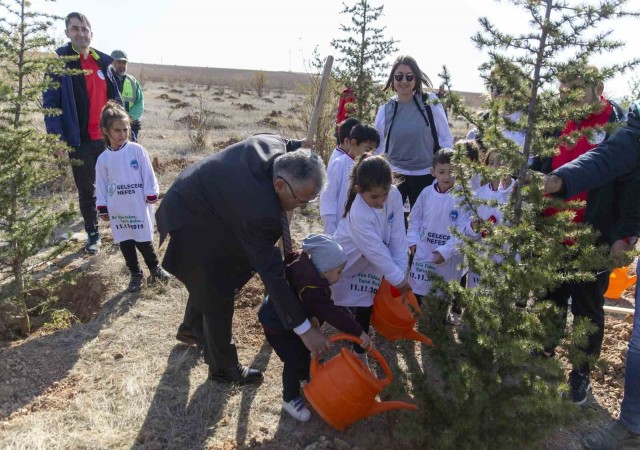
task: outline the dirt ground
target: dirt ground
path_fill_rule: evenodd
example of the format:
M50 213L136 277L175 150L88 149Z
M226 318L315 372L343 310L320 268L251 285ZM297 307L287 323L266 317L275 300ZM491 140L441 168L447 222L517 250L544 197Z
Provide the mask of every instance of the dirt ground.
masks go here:
M247 448L276 449L387 449L416 448L412 436L402 434L405 425L417 422L420 412L396 411L364 419L340 433L330 427L315 412L310 422L301 424L281 412L281 363L265 341L256 314L262 298L262 284L254 278L239 295L234 320L234 332L241 362L265 370L265 381L259 386L234 387L207 382L207 368L199 351L176 342L175 332L181 320L188 295L178 282L165 286L147 286L140 294L125 293L128 276L119 250L111 243L106 229L101 253L93 258L80 253L83 242L72 243L70 251L47 268L49 272L60 270L79 273L79 281L59 293L81 316L82 322L56 332L41 328L26 339L0 342L0 449L232 449ZM255 125L274 110L288 111L295 100L295 93L272 95L275 104L244 95L238 102L254 105L256 109L230 119L237 109L224 95L216 105L222 127L212 135L207 150L193 150L178 119L187 114L177 114L161 96L169 92L166 86L151 83L145 91L148 101L141 141L151 155L164 191L179 171L202 156L256 131ZM569 428L559 428L540 446L545 449L580 449L579 437L617 417L622 399L627 346L631 330L631 317L608 315L601 370L594 372L593 391L576 424ZM418 344L393 343L374 337L375 343L391 364L397 385L408 379L403 354L408 348L419 355L427 351ZM293 231L295 240L320 229L317 210L312 205L307 212L294 214ZM393 400L412 401L406 389L393 389ZM613 305L634 307L630 290ZM270 131L288 130L284 120ZM465 133L465 124L458 124L458 136ZM187 93L189 86L175 86Z

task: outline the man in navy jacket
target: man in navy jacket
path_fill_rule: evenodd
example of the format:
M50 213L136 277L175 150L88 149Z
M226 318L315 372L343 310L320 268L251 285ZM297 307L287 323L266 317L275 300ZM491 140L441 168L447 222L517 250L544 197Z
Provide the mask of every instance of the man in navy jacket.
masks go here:
M611 247L611 257L633 250L640 234L640 142L640 101L631 106L627 119L627 124L596 148L552 172L545 180L545 192L567 198L577 193L592 189L615 180L621 187L621 196L616 200L621 203L624 216L620 218L616 227L617 239ZM640 447L640 290L636 287L634 324L626 360L625 393L621 408L620 419L612 422L606 427L595 431L584 439L583 444L588 450L614 450L624 445Z
M76 56L79 58L66 62L67 69L84 70L84 74L72 75L48 75L59 85L43 93L43 107L50 109L62 110L60 115L44 115L47 133L56 134L72 148L68 156L82 164L72 164L72 170L79 197L79 205L88 237L85 251L92 255L99 251L100 239L95 201L95 162L105 148L99 123L101 110L109 99L121 102L120 96L115 79L108 68L114 58L90 47L91 40L93 35L89 21L83 14L72 12L65 19L66 28L65 33L70 40L68 44L57 49L56 53L62 57Z

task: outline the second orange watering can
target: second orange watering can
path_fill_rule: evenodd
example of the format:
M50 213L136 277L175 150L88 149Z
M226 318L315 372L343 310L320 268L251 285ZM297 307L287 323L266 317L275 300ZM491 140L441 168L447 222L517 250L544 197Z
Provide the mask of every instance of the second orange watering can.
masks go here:
M611 299L619 299L627 288L637 282L637 274L630 277L628 274L628 266L620 268L617 268L612 271L609 278L609 286L604 296Z
M374 300L371 319L371 323L382 336L389 340L394 341L398 339L411 339L424 343L428 345L432 345L432 341L426 336L413 329L421 311L416 298L414 294L409 290L403 299L401 292L393 286L385 279L383 279Z
M384 379L377 379L365 364L349 350L342 348L339 353L321 366L314 357L310 366L311 380L304 388L305 396L317 413L330 425L338 430L343 431L345 427L365 417L392 410L401 409L418 410L416 405L398 401L388 401L380 402L376 401L376 397L392 380L392 374L386 361L377 350L371 348L370 352L379 363L386 375ZM337 334L330 337L330 341L347 340L361 344L361 339L345 334Z

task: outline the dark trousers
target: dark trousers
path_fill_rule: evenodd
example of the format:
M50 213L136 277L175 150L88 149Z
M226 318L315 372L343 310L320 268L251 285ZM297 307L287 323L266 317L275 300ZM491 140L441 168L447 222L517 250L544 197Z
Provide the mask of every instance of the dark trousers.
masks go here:
M130 138L132 142L136 142L137 143L140 136L141 125L139 120L131 120L131 136Z
M105 143L101 140L95 140L84 142L78 147L74 147L69 154L72 164L72 171L74 179L78 192L80 209L84 222L84 228L87 233L92 233L98 231L98 220L96 208L95 185L95 168L96 162L99 156L105 149Z
M355 306L353 307L341 307L345 310L350 314L361 327L365 333L368 333L370 328L372 310L372 306L368 307ZM360 354L365 353L365 349L358 345L354 343L353 348L354 352Z
M286 331L279 334L273 334L265 332L266 339L284 364L282 376L283 392L283 401L288 402L300 396L300 381L304 380L308 380L310 367L310 355L309 351L305 346L300 337L293 332Z
M129 271L133 274L137 274L142 272L139 265L137 255L136 248L140 251L147 266L151 272L155 271L159 265L158 259L151 241L147 242L138 242L134 240L128 240L124 241L121 241L119 245Z
M424 188L431 185L436 178L429 174L426 175L412 176L396 174L394 176L401 177L403 180L397 187L402 196L403 205L406 201L408 196L410 205L412 208L418 197ZM405 212L405 228L408 228L408 214Z
M588 356L599 357L601 351L604 334L605 317L604 312L604 294L608 287L609 271L604 271L596 276L596 280L591 282L569 283L562 285L556 290L548 294L548 298L561 309L562 313L554 327L551 346L546 350L551 351L557 344L560 338L564 335L569 297L572 298L571 310L575 321L586 318L592 322L597 328L593 334L589 335L587 345L582 349ZM583 374L588 374L592 368L587 362L572 369Z
M209 365L212 372L238 366L237 350L232 335L232 325L234 309L234 297L226 298L217 297L215 301L216 313L202 313L194 307L190 297L188 301L183 321L178 331L189 331L197 335L202 335L203 339L205 363Z
M421 192L425 187L430 186L436 178L429 174L425 175L414 176L395 174L395 176L403 178L403 180L397 187L402 196L403 204L406 200L408 195L409 199L410 205L413 206Z

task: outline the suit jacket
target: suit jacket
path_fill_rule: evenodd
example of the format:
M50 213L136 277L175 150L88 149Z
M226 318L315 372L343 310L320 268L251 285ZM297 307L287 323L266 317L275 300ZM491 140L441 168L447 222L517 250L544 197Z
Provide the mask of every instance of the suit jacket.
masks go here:
M302 324L306 318L305 312L286 279L282 257L275 245L282 234L281 221L282 208L273 186L273 163L277 157L300 147L301 141L288 141L279 136L263 134L254 136L233 145L187 168L180 174L166 194L156 214L161 245L168 232L172 236L163 263L164 267L184 282L197 309L203 312L215 312L215 296L230 296L245 284L255 271L259 274L282 323L289 330Z

